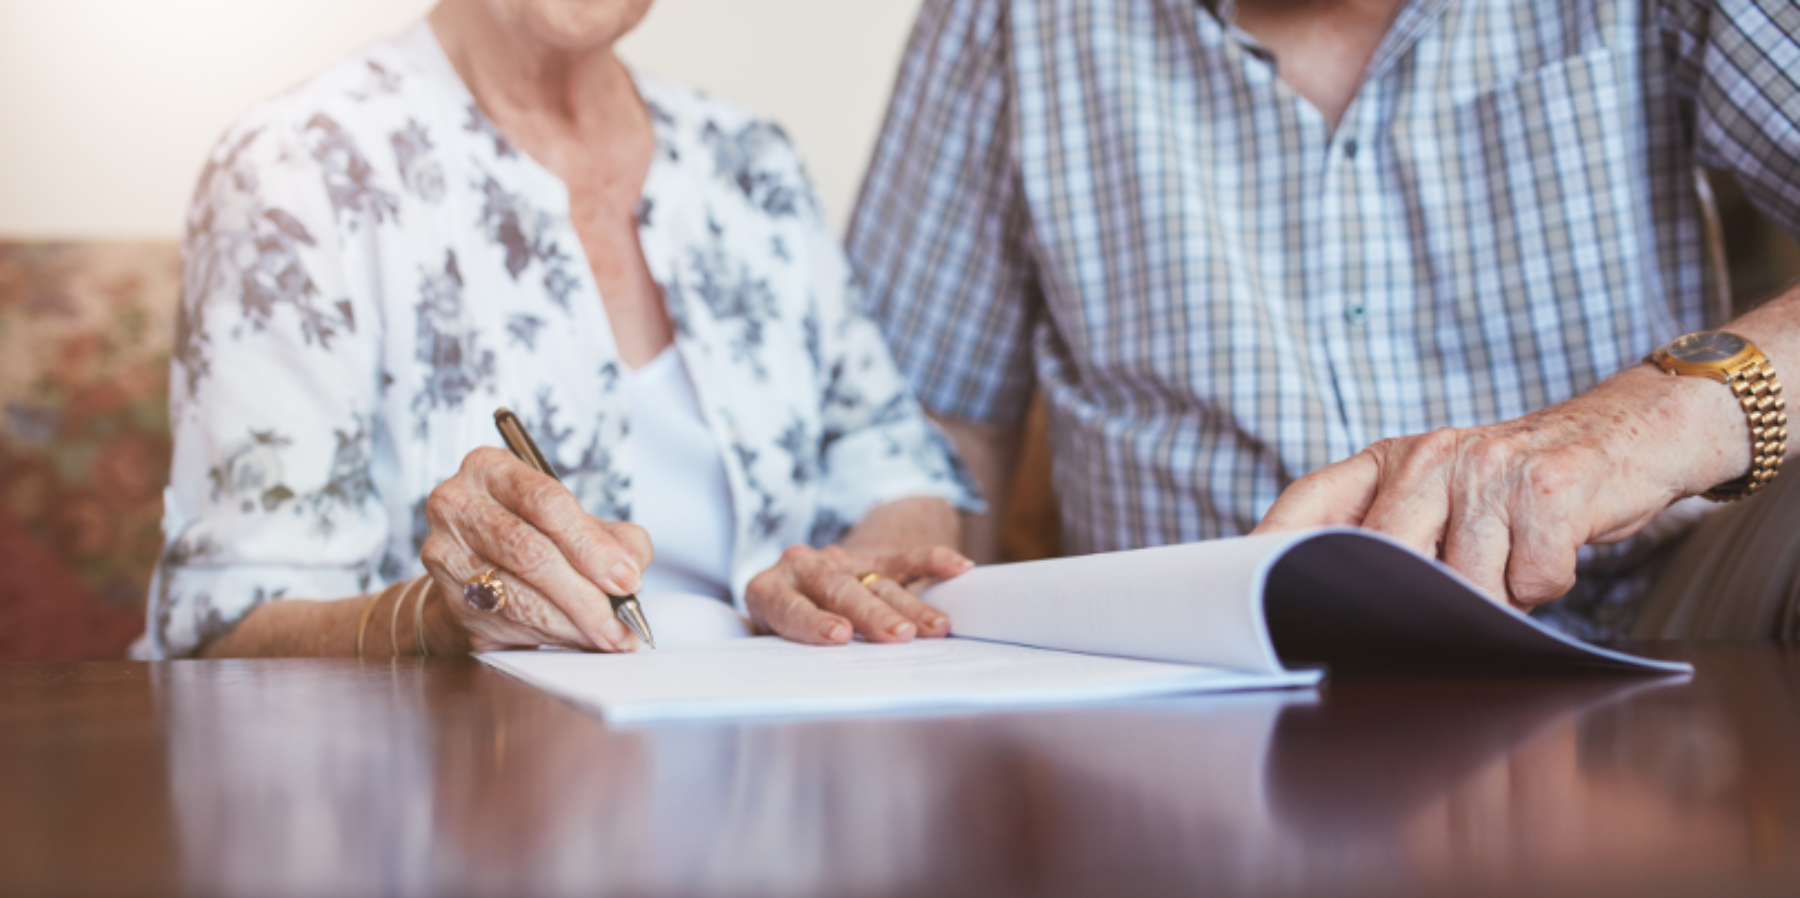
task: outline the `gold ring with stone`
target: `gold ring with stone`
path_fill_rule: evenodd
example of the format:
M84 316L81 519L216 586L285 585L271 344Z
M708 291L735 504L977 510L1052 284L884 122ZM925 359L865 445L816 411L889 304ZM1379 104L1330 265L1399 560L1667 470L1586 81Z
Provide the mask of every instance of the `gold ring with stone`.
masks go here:
M466 602L477 610L489 613L496 613L504 609L508 601L508 591L505 583L495 575L498 568L493 565L480 573L467 579L464 583L463 596Z
M884 579L884 575L875 571L866 571L857 575L857 580L862 586L866 588L870 587L879 580Z

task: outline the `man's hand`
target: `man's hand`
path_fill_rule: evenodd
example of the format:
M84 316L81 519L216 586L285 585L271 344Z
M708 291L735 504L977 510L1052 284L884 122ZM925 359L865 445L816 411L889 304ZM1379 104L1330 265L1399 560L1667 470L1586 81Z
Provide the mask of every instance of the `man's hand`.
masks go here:
M1494 597L1524 609L1558 598L1575 584L1576 550L1585 544L1614 542L1634 533L1675 500L1738 476L1748 466L1748 435L1742 416L1721 384L1697 378L1674 378L1642 365L1576 399L1512 421L1469 429L1449 429L1377 442L1355 456L1299 479L1284 492L1254 532L1262 533L1329 525L1358 526L1384 533L1426 555L1439 558Z

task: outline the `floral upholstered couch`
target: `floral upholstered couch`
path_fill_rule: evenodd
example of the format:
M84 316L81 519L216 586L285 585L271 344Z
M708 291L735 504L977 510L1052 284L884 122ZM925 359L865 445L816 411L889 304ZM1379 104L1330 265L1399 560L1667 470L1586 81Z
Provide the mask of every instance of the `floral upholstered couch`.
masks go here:
M143 626L143 609L151 572L160 547L161 492L168 476L167 371L179 290L179 250L175 242L113 243L0 243L0 493L0 661L121 657Z

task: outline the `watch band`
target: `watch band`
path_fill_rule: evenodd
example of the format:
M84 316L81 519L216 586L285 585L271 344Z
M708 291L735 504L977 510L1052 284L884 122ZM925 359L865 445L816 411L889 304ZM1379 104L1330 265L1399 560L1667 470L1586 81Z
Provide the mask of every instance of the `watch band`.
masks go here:
M1786 451L1787 429L1786 403L1773 366L1760 351L1754 351L1750 359L1725 373L1724 383L1732 390L1746 414L1750 429L1752 460L1750 469L1744 476L1717 486L1701 495L1714 501L1726 502L1743 499L1764 488L1777 475Z

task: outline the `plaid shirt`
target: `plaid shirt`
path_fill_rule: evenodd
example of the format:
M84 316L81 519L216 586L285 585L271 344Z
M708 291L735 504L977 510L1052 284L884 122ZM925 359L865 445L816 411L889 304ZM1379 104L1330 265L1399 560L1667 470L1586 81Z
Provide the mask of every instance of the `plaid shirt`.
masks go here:
M1695 166L1733 170L1754 200L1792 232L1800 222L1800 8L1787 1L1411 0L1374 53L1363 84L1336 129L1278 79L1276 60L1218 10L1187 0L926 0L848 239L873 309L928 409L977 423L1018 420L1035 379L1048 399L1065 538L1071 551L1090 552L1243 534L1294 479L1386 437L1501 421L1574 397L1676 335L1722 323L1726 311L1709 264ZM1620 567L1616 549L1583 564L1588 575Z

